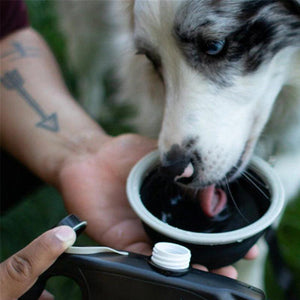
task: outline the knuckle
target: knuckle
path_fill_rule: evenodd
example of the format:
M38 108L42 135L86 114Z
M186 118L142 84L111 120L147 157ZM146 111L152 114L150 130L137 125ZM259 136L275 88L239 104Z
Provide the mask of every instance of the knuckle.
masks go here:
M128 133L124 135L127 139L132 140L134 140L139 137L137 134L133 133Z
M47 231L49 232L45 232L39 239L37 245L36 244L38 253L47 253L47 255L49 258L57 255L64 250L64 244L56 238L54 237L53 232Z
M136 142L136 140L138 136L136 134L132 133L126 133L126 134L118 136L117 139L123 143L129 143Z
M8 260L7 265L7 272L9 277L13 280L19 282L30 279L32 274L33 268L31 261L25 257L19 254L15 254Z
M53 250L52 236L48 233L44 233L39 240L38 244L37 242L37 247L39 248L39 252L44 253L42 252L46 252L46 253Z

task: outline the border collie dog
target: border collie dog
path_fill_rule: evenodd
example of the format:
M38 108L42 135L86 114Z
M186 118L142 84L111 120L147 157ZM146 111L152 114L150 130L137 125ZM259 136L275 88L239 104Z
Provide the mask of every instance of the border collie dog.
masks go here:
M71 54L75 62L86 55L80 36L74 35L74 30L84 30L76 27L87 25L84 21L98 16L112 23L108 38L112 40L113 49L109 54L114 53L118 73L121 80L120 98L125 99L135 106L138 113L133 123L141 134L158 137L162 164L168 167L170 172L189 187L195 189L207 189L225 181L231 181L240 175L247 165L254 151L265 159L273 158L273 164L283 183L287 199L291 199L300 189L300 0L294 0L123 0L125 1L67 2L59 4L64 30L72 43ZM253 262L239 262L241 279L256 286L262 286L262 260L265 254ZM99 31L104 29L93 26L86 26L85 30L90 37L89 44L97 43L95 51L101 52L106 45L95 40ZM80 16L80 22L72 22L72 6ZM97 73L97 61L89 69L89 75ZM87 13L89 4L95 6Z

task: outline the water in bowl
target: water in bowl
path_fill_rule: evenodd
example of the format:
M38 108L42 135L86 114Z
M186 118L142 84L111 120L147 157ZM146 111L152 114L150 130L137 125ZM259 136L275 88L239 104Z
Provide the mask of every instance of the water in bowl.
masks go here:
M224 209L217 215L213 217L208 217L202 210L197 197L197 191L191 190L183 187L177 184L173 180L166 176L161 172L159 166L147 175L142 185L140 192L142 201L149 212L162 221L174 227L193 232L214 233L226 232L238 229L246 226L256 221L264 215L270 204L270 193L262 180L252 170L247 170L247 177L242 177L230 184L225 188L223 188L227 195L227 203Z

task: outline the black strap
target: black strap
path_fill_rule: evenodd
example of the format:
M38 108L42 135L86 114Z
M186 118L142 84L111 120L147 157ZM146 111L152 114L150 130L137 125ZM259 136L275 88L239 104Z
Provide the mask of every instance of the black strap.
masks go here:
M278 241L275 230L271 227L266 231L265 238L269 248L269 255L271 264L276 281L279 286L283 291L285 295L286 300L299 300L296 293L296 283L293 275L291 271L285 262L283 257L281 253Z

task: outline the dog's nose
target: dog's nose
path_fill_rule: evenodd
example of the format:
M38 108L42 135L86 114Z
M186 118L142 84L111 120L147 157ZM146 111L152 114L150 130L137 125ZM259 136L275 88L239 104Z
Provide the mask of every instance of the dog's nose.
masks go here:
M191 161L191 156L182 148L177 144L173 145L172 145L171 149L163 156L161 171L168 176L174 178L179 175L182 174Z

